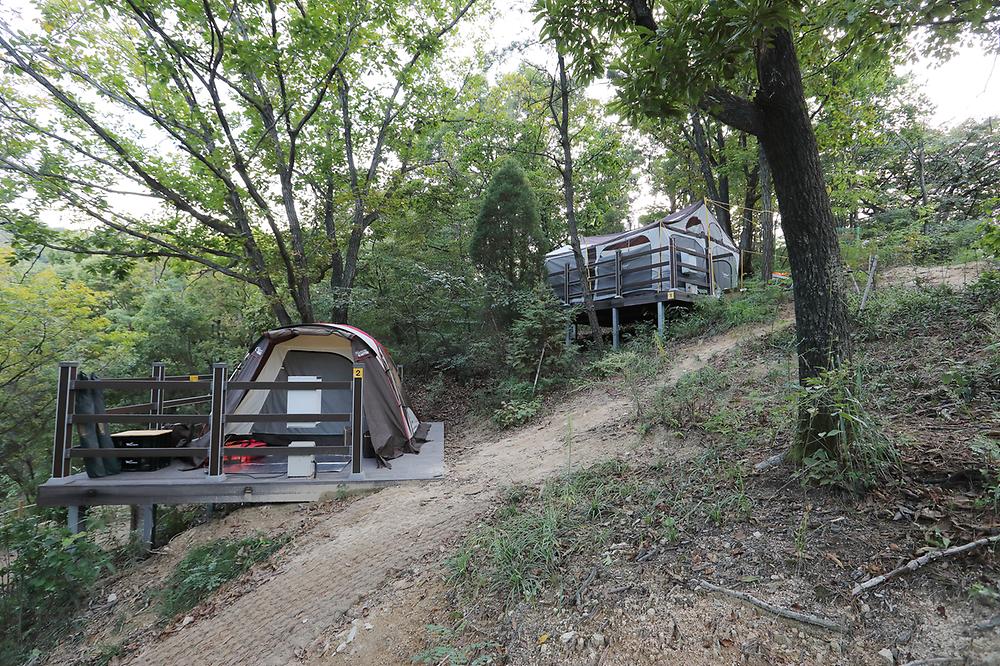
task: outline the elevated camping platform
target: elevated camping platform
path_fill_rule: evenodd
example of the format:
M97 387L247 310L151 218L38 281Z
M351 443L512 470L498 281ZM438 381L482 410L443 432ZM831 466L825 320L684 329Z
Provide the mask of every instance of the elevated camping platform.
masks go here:
M110 477L91 479L84 471L61 478L52 478L38 488L38 504L45 506L137 505L154 504L286 502L311 502L327 498L346 486L368 485L373 487L408 481L441 479L444 475L444 428L441 422L433 422L419 453L391 461L389 467L379 467L375 459L361 458L361 476L352 475L349 456L316 455L318 472L314 478L287 478L287 463L274 456L267 456L250 462L224 463L222 476L210 478L205 469L193 469L191 464L174 460L167 468L146 472L126 472ZM269 453L266 449L254 449L253 456Z
M78 379L78 363L60 363L57 395L52 477L38 488L38 505L70 507L71 528L78 529L82 507L93 505L129 505L147 510L147 535L158 504L282 502L317 501L347 486L374 486L440 478L444 475L444 428L441 422L428 423L419 453L407 453L388 461L364 455L366 441L364 395L366 380L364 364L355 363L348 381L231 381L226 364L214 364L211 375L165 376L163 364L154 364L151 379ZM116 424L143 424L151 429L177 424L207 424L207 432L188 446L151 448L93 447L74 446L74 430ZM263 392L318 391L335 390L345 393L350 412L229 413L226 408L226 391ZM288 422L345 423L341 434L315 437L304 434L295 438L314 442L252 447L226 444L228 424ZM97 479L73 470L73 462L90 458L169 460L168 465L146 471L127 471ZM149 391L149 402L105 409L97 413L76 413L77 395L82 391L106 391L126 392ZM307 474L289 477L289 458L306 456L310 463ZM200 393L172 399L164 399L167 392ZM205 404L209 411L192 412Z
M699 298L715 297L725 290L735 287L739 265L739 250L718 223L705 202L699 202L651 224L620 233L581 238L581 246L585 267L585 278L581 277L572 248L565 246L547 254L545 260L547 284L566 307L583 305L583 284L589 286L601 326L612 326L614 346L618 346L620 324L651 318L654 309L660 334L664 333L666 307L689 306ZM576 323L587 323L587 314L581 310L577 315Z

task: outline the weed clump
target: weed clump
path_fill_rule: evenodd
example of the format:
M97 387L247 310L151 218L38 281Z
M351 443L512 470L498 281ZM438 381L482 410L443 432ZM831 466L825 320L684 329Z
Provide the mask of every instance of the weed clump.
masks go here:
M690 339L720 334L745 324L770 322L777 318L782 306L790 302L789 292L779 285L748 282L745 290L742 294L724 295L717 299L713 298L698 299L690 312L683 314L669 325L669 337L676 339Z
M816 434L823 446L814 451L804 451L801 441L792 449L791 459L802 464L801 476L803 480L821 485L838 487L853 492L863 492L875 486L878 482L888 480L899 465L900 455L888 437L878 416L866 407L869 401L861 374L850 365L844 365L839 368L823 371L820 375L806 379L796 397L801 418L823 418L825 423L829 422L830 429ZM815 429L811 425L804 430L812 433Z
M221 539L194 548L181 561L166 582L160 598L160 613L163 618L169 618L189 610L224 584L248 570L255 564L268 558L288 541L288 537L269 538L258 536L239 540Z

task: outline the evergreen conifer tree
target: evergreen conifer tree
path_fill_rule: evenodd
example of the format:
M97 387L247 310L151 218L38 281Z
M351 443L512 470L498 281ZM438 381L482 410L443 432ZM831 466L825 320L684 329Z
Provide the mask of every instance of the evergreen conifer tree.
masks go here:
M499 276L514 289L528 288L540 278L544 239L541 230L537 199L528 182L524 172L515 160L509 159L502 164L489 183L477 220L471 247L471 257L478 267L488 274Z

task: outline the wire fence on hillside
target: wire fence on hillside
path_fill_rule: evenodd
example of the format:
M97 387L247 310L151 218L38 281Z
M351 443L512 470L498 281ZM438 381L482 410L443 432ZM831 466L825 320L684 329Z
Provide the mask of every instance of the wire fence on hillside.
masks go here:
M960 290L979 280L984 272L998 269L1000 262L977 248L967 248L957 255L938 262L922 260L910 250L894 248L885 249L871 248L867 254L856 251L844 252L844 266L848 284L859 294L866 288L870 272L874 269L873 287L891 286L910 287L922 287L945 286ZM791 272L786 247L775 248L772 277L777 279L790 278ZM752 270L749 279L760 279L760 263L763 257L761 252L742 250L743 260L750 258ZM746 281L741 277L740 286Z

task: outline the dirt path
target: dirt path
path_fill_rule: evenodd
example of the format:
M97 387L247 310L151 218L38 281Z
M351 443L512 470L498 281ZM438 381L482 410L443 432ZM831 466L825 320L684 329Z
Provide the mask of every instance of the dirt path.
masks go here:
M566 465L567 419L572 418L573 460L590 463L616 456L624 447L631 407L628 399L595 388L574 395L545 420L492 441L461 442L467 453L450 466L446 480L418 485L396 486L358 500L296 536L294 551L270 578L255 589L186 626L149 644L129 662L135 664L237 664L286 664L308 658L321 661L337 649L336 635L349 609L399 578L396 574L425 558L435 557L469 529L494 502L501 489L512 483L538 483ZM711 356L735 347L740 341L773 332L774 324L739 330L677 350L677 359L664 381L669 382L704 363Z

